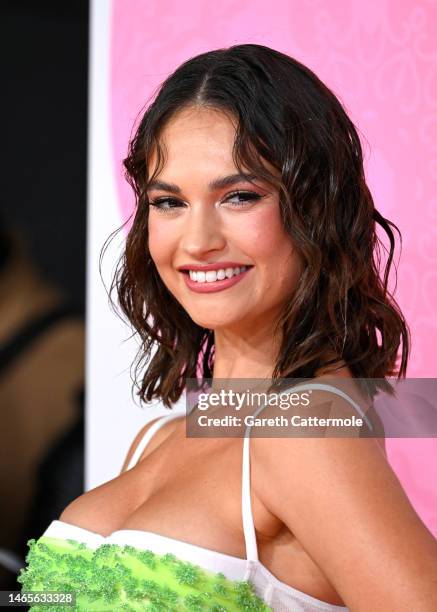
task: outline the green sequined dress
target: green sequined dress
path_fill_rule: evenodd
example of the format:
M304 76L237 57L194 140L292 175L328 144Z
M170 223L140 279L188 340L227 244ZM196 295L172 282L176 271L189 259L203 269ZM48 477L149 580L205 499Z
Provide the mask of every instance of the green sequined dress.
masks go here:
M56 604L32 605L31 612L90 611L146 611L150 612L179 611L232 612L243 611L266 612L272 610L256 595L250 582L230 580L221 573L210 572L193 563L179 559L171 553L160 555L146 549L138 549L129 545L103 544L94 549L76 540L42 536L38 541L30 540L26 568L22 570L18 579L22 586L22 591L72 592L76 595L75 605Z

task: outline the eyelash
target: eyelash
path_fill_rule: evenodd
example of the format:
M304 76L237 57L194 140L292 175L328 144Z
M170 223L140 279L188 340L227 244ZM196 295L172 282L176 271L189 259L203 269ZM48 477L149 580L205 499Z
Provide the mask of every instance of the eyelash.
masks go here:
M234 202L234 206L239 207L244 206L248 202L256 201L264 197L254 192L236 191L226 196L226 200L227 199L237 196L246 196L246 198L243 202L235 203ZM183 204L178 200L171 197L162 197L157 199L150 202L150 205L158 209L160 212L167 213L179 207L180 206L171 206L167 208L162 207L161 205L166 202L170 202L178 204Z

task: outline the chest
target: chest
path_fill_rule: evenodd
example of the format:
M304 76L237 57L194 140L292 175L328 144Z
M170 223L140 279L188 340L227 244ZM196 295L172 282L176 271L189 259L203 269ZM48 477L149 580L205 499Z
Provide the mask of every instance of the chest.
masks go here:
M126 529L152 532L243 559L247 556L242 521L242 439L205 439L189 438L175 433L148 454L132 469L105 485L106 490L100 492L100 530L109 534L115 530ZM259 558L271 573L284 583L326 601L341 604L341 600L320 570L290 531L268 509L262 501L262 484L257 476L256 462L251 463L251 501Z
M139 464L127 472L123 478L113 482L114 489L105 491L112 503L109 532L115 529L129 529L146 530L239 557L244 558L246 554L242 524L242 439L208 439L188 438L176 434L168 444L166 440L141 460ZM260 532L260 537L274 537L279 524L259 502L253 489L252 501L257 517L257 528ZM114 499L119 500L116 509L113 503Z

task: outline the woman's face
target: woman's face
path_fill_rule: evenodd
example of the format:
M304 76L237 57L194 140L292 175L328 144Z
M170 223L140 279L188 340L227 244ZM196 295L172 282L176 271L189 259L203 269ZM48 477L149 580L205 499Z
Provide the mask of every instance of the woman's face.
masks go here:
M238 173L232 158L232 152L236 127L228 116L217 110L195 107L190 107L181 111L168 122L161 136L167 155L165 166L148 189L150 207L148 224L150 253L163 283L195 322L202 327L216 330L225 329L244 334L253 332L254 326L274 324L282 307L289 299L294 290L301 271L300 259L281 223L278 191L257 178L254 185ZM150 176L155 168L156 159L154 153L150 160Z

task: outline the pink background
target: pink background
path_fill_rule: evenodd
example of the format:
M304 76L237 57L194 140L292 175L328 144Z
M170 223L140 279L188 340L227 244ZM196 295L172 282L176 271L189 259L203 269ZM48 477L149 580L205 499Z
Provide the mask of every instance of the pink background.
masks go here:
M166 0L113 0L112 9L110 97L114 169L123 220L127 218L133 206L132 194L124 179L121 165L134 122L161 82L184 60L205 51L242 43L260 43L289 54L310 67L339 97L361 134L366 158L366 174L377 208L400 228L403 238L403 248L398 270L397 299L411 328L413 344L408 377L436 377L435 348L437 344L437 191L437 37L432 29L437 22L437 3L430 0L369 0L324 0L223 0L219 2ZM437 439L394 439L386 441L390 462L417 511L433 533L437 536Z

